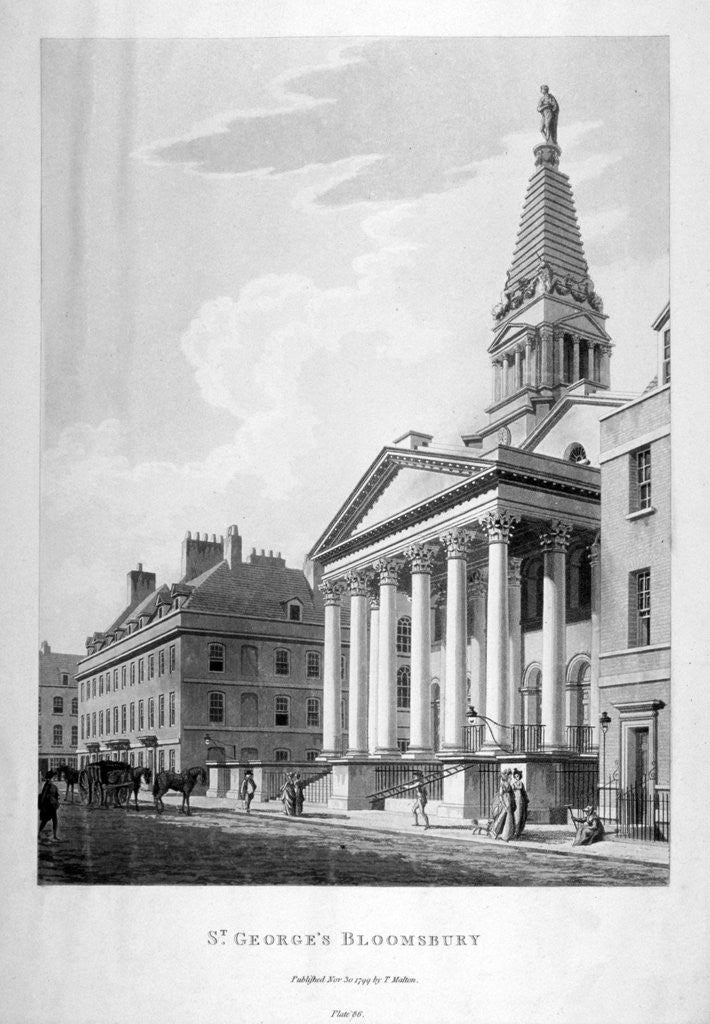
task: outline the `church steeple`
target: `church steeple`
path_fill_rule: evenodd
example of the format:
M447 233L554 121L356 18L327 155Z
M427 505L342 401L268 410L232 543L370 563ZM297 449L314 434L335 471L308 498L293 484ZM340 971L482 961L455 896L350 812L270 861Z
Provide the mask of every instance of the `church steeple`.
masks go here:
M518 424L513 434L524 437L570 387L584 386L586 393L610 386L609 372L610 338L606 331L603 305L590 277L569 179L559 168L562 151L557 142L558 103L547 87L542 85L538 106L544 141L533 148L535 169L529 180L513 254L500 301L492 310L494 338L489 350L493 373L493 401L488 410L492 426Z

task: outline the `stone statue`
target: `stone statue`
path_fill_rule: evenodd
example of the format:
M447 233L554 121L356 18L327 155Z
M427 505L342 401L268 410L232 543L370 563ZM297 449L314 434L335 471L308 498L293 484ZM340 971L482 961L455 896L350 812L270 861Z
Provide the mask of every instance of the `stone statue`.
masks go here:
M541 116L541 123L540 130L548 143L557 145L557 124L558 120L559 106L554 96L550 93L548 85L542 85L540 98L538 104L537 109Z

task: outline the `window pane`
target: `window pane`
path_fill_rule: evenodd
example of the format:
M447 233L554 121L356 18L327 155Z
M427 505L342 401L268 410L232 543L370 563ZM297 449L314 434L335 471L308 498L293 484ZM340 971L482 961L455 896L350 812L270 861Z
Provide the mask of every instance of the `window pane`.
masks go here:
M312 727L320 727L320 702L318 698L308 698L307 703L307 726Z
M307 678L320 678L320 652L309 651L307 654Z
M277 696L275 699L275 726L289 726L289 698L284 696Z
M218 724L224 722L224 695L219 692L212 692L209 696L209 719L210 723Z
M401 666L397 672L397 708L400 710L407 710L410 708L411 696L411 675L409 666Z
M209 670L220 672L224 671L224 647L222 644L214 643L209 645Z
M289 652L285 650L280 650L276 652L275 659L275 674L280 675L288 675L290 670L290 659Z

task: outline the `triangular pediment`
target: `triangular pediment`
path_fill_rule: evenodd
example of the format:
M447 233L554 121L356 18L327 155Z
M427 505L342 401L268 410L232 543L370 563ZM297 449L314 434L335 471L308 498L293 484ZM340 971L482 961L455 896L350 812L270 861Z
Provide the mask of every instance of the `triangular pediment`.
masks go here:
M601 327L597 319L581 310L580 312L565 318L561 319L557 322L557 326L562 329L567 331L580 333L586 337L592 336L604 341L608 341L608 335Z
M489 463L464 453L456 454L430 449L411 450L392 448L385 448L373 463L335 516L308 557L316 558L324 551L345 540L357 535L403 511L411 508L451 489L485 469L491 468Z

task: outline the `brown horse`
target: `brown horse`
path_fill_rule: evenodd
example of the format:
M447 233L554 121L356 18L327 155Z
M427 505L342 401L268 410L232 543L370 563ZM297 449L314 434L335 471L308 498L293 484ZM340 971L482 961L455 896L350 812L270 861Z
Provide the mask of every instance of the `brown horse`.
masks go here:
M161 771L157 773L153 787L153 795L157 812L162 813L164 809L162 797L168 790L174 790L183 794L180 812L189 815L191 814L189 801L190 795L196 785L205 783L207 779L207 772L203 767L197 766L179 772Z
M65 797L63 802L67 801L70 790L72 798L71 802L74 802L75 785L79 782L80 774L79 770L67 764L60 764L56 770L55 778L57 782L63 779L66 783Z
M145 780L146 785L150 785L152 777L151 767L143 767L139 766L109 771L106 780L106 793L111 799L111 806L122 805L122 798L125 794L125 806L127 811L130 807L131 791L133 794L136 811L139 811L138 796L142 781Z

